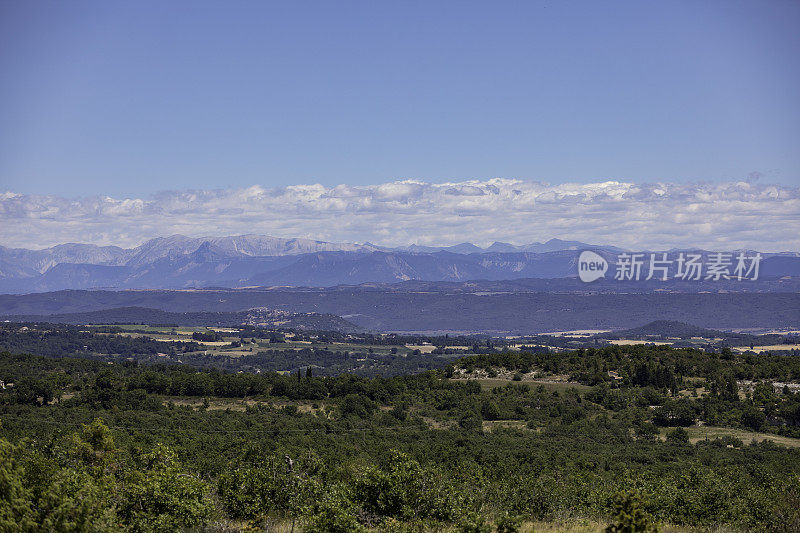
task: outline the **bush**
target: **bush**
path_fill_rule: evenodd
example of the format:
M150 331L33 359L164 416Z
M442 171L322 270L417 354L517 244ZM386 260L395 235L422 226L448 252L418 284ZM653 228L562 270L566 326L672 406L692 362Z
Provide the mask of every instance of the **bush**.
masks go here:
M290 471L286 460L271 456L251 467L232 468L221 474L218 481L218 494L224 507L233 518L252 520L260 520L265 518L273 511L277 510L295 517L310 502L319 498L321 491L318 482L308 476L303 464L293 465L294 470Z
M383 518L389 517L401 520L432 518L438 520L448 520L453 518L456 505L452 502L454 491L431 472L424 469L414 460L404 453L392 451L388 468L368 467L364 473L356 480L354 490L354 500L362 505L367 513Z
M145 454L140 458L140 468L128 473L123 484L123 496L118 513L133 531L171 532L201 526L215 511L208 484L192 475L183 472L174 453L166 446L156 445L152 451Z
M30 491L23 486L23 469L19 466L17 458L17 448L4 439L0 439L0 532L32 529L34 525L31 515Z
M681 444L689 444L689 438L688 433L683 427L679 427L667 433L666 440L669 442Z
M303 531L307 533L358 533L366 530L356 519L358 512L357 507L345 494L340 488L335 488L309 509L310 515Z
M484 401L481 408L481 412L483 419L488 420L498 420L502 418L500 410L497 404L493 401Z
M482 431L482 425L483 421L481 416L477 413L468 413L461 416L459 420L459 427L467 431Z
M483 515L479 513L468 513L467 515L456 528L457 533L491 533L492 529L491 525L488 523Z
M691 405L686 400L678 400L669 402L655 409L653 413L653 421L656 425L663 426L688 426L694 423L696 414Z
M115 526L118 522L112 503L108 501L108 492L87 474L63 468L54 477L52 482L37 502L38 522L42 531L115 531L120 528Z
M744 427L756 431L760 431L766 423L766 417L764 413L755 407L750 406L743 411L741 418L741 422Z
M657 525L653 523L651 518L644 510L644 505L640 496L636 493L619 493L615 496L614 503L615 517L616 523L610 525L605 529L606 533L657 533L659 530Z
M515 533L519 532L522 523L522 519L521 517L508 514L504 514L496 523L496 533Z

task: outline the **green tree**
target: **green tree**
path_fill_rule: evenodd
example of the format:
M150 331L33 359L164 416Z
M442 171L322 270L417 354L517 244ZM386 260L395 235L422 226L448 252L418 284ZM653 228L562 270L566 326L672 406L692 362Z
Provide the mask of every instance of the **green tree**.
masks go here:
M194 476L183 471L173 451L164 445L159 444L139 458L139 468L126 473L123 484L119 513L131 531L144 532L171 532L200 526L210 517L214 509L208 484Z
M232 465L218 478L218 493L221 501L227 512L234 518L258 521L265 519L271 512L276 511L286 514L293 518L299 517L303 509L322 496L322 486L312 475L319 466L317 456L308 456L297 462L272 456L252 466L240 466Z
M30 491L23 484L24 472L18 461L19 448L9 443L5 438L0 438L0 532L9 532L28 531L33 529L35 525L32 515Z
M347 496L344 490L340 487L333 487L325 496L308 508L309 517L304 528L304 533L358 533L366 530L359 522L356 517L358 513L358 508Z
M42 531L74 532L95 531L102 532L121 531L111 498L113 489L106 484L99 483L87 473L69 469L62 469L56 474L47 488L37 502L37 521Z
M689 444L689 436L687 431L682 427L678 427L668 432L666 436L666 441L681 444Z
M78 463L86 466L97 476L108 474L112 467L118 451L115 446L113 436L110 429L104 424L102 419L97 418L90 424L84 424L79 434L73 434L69 440L68 452Z
M497 420L501 418L501 413L499 408L496 402L489 400L482 402L481 410L481 414L484 420Z
M648 514L644 511L644 505L641 497L638 493L632 492L626 493L619 493L615 496L613 505L614 509L615 522L606 528L606 533L656 533L660 530Z
M754 406L747 406L743 411L741 417L741 422L743 426L754 431L760 431L766 423L766 417L764 413Z
M361 503L367 512L381 517L391 517L403 520L426 518L445 519L452 519L455 506L452 500L454 491L445 483L438 479L434 473L424 469L406 453L391 451L389 467L385 469L370 466L357 478L354 488L355 501Z

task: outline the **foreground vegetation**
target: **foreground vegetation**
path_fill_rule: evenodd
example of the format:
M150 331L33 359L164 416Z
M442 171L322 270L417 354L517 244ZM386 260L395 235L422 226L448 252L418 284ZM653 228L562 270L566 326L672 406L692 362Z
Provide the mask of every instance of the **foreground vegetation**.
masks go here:
M671 527L721 527L725 529L795 531L800 525L800 396L791 386L800 380L799 360L795 357L710 354L697 350L647 346L618 346L564 353L493 353L467 356L442 369L395 377L317 376L312 368L296 373L227 373L218 369L1 353L0 367L0 531L68 531L93 530L174 531L184 529L227 531L275 529L317 531L393 530L512 531L582 520L586 531L614 524L646 529L657 523Z

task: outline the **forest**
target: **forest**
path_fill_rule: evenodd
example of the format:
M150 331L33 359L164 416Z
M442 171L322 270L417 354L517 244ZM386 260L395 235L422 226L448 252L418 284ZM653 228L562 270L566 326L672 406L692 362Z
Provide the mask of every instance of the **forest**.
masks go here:
M788 355L717 353L657 346L612 346L564 352L499 350L446 359L436 368L395 376L318 375L313 365L294 372L247 372L123 359L111 360L6 351L0 354L0 528L4 531L477 531L527 531L549 527L580 530L647 531L715 527L733 531L756 530L796 531L800 526L800 397L800 358Z

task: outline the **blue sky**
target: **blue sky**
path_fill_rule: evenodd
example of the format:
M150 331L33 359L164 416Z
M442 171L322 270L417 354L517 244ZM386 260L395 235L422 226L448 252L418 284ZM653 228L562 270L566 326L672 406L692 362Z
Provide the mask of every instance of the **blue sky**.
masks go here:
M503 178L552 183L595 183L611 180L638 183L734 182L760 175L760 182L797 186L800 177L800 1L621 2L63 2L6 0L0 4L0 190L28 195L148 197L159 190L277 188L295 184L370 185L410 178L432 183Z

